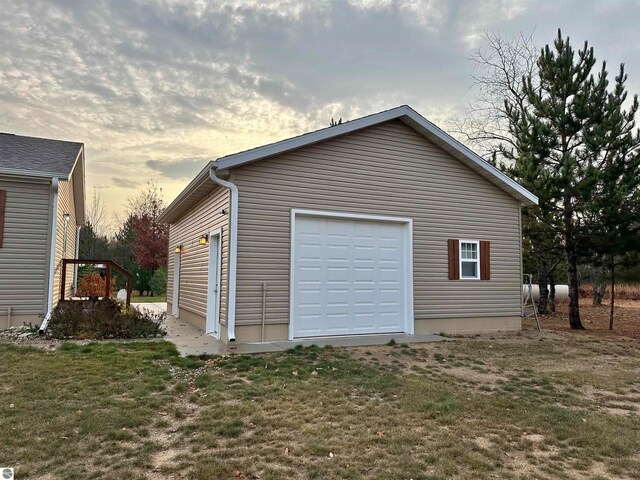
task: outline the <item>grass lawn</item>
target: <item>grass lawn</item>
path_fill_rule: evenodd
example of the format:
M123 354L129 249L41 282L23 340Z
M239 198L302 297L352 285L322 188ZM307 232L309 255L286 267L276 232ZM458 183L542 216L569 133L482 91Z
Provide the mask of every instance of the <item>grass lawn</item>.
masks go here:
M131 298L131 302L134 303L163 303L167 301L166 296L132 296Z
M180 358L168 342L76 345L64 344L54 351L0 344L0 432L0 465L17 466L17 478L166 479L415 479L640 479L640 343L617 336L527 331L519 334L484 336L416 346L396 345L348 349L296 349L283 353L198 360Z

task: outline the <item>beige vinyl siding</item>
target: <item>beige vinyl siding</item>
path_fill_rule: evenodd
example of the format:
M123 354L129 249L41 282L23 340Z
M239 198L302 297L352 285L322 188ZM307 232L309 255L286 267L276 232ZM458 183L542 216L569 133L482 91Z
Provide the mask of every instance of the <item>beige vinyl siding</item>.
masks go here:
M68 181L60 181L58 193L57 227L56 236L56 248L54 278L53 305L56 305L60 297L60 283L62 279L62 259L66 258L71 259L76 258L75 252L76 234L76 216L74 202L74 192L72 178ZM67 267L65 286L65 297L68 298L73 294L73 276L74 270L72 265L68 265ZM65 231L64 213L68 213L70 217L66 225L66 233Z
M179 302L178 307L206 318L207 302L207 292L209 257L209 247L199 245L199 239L201 235L217 229L222 228L220 314L221 323L226 323L227 287L228 257L228 232L229 194L228 190L221 187L214 187L212 182L212 192L192 208L189 213L170 225L169 236L168 284L167 299L171 304L173 296L173 282L175 247L182 244L183 250L181 256ZM226 214L219 213L224 207Z
M289 308L290 226L292 208L407 217L413 218L414 304L415 320L520 315L520 263L519 202L430 142L421 135L400 121L394 120L301 149L232 169L231 178L239 190L238 256L236 321L239 326L260 323L262 308L262 283L267 282L266 323L288 323ZM491 281L448 281L447 241L450 237L491 241Z
M48 246L51 187L47 182L20 181L14 178L0 177L0 190L7 190L4 245L0 250L0 329L5 327L7 307L12 307L12 316L32 317L32 321L37 322L46 309Z

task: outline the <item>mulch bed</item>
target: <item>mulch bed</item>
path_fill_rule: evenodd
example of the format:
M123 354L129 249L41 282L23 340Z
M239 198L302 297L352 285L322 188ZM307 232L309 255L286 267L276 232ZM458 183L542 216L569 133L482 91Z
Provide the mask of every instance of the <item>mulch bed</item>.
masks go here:
M620 335L640 339L640 301L628 300L616 300L614 312L614 331L609 331L609 322L610 306L607 302L597 306L592 305L591 299L580 299L580 312L581 320L587 331L570 330L568 316L568 307L567 303L558 304L556 313L539 317L543 330L568 331L578 333L585 332L606 335ZM523 321L523 329L535 329L535 319L528 318Z

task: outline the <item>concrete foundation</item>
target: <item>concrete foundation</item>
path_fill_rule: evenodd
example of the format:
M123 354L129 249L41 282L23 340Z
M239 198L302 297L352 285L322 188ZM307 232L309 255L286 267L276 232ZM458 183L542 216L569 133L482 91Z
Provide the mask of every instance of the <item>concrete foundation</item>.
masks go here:
M450 318L440 319L419 319L415 321L415 334L441 333L454 334L484 333L502 331L516 331L521 329L521 316L500 316L498 317ZM264 338L262 334L262 326L258 324L248 325L236 325L235 331L236 337L236 343L267 342L273 342L288 341L288 323L266 324L264 330ZM205 329L205 317L191 312L183 308L180 312L179 320L190 324L201 330ZM226 325L221 325L221 341L227 342L227 332ZM171 312L171 304L168 304L167 312Z
M39 325L42 321L44 314L40 314L22 315L13 314L9 317L4 311L0 316L0 330L6 329L12 326L22 326L26 324Z

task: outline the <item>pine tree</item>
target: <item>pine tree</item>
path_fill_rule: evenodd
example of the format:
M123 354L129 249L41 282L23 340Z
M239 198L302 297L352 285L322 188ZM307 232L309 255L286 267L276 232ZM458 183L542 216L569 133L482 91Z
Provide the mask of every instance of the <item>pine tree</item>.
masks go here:
M634 98L628 111L622 107L628 97L625 87L627 76L622 65L619 73L615 80L615 87L608 97L605 107L604 119L592 144L588 146L598 163L598 179L595 194L587 212L587 227L589 248L601 262L609 267L611 286L610 319L609 328L613 330L615 295L615 267L620 260L624 264L630 253L640 250L638 239L640 232L640 155L637 150L640 146L640 132L635 127L635 116L639 107L637 94Z
M510 173L540 197L540 216L550 229L560 235L563 240L569 288L569 322L572 329L584 329L580 320L577 266L579 241L585 233L585 221L603 191L605 177L609 186L615 177L614 157L619 158L629 145L622 130L614 127L635 116L636 107L625 113L619 100L626 96L624 85L625 76L617 77L615 90L609 94L606 63L594 77L592 71L596 63L593 49L585 42L584 47L576 53L570 44L569 38L564 40L560 30L552 48L548 44L542 51L537 63L537 78L524 77L523 88L527 101L526 107L506 103L506 110L509 117L510 132L514 139L514 148L502 152L512 162Z

